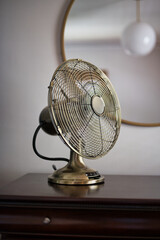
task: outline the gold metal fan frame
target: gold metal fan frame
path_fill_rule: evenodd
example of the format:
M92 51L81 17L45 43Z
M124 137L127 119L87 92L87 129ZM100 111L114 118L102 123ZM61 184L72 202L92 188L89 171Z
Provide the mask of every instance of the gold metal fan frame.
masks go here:
M49 88L48 97L48 103L50 114L51 119L55 129L57 133L61 138L63 141L71 150L72 151L84 158L90 159L94 159L93 158L94 157L84 156L81 152L79 152L74 148L73 147L67 139L63 136L61 128L58 123L57 121L53 107L52 100L52 92L54 83L54 79L58 69L59 69L60 66L62 67L68 62L69 62L75 59L70 59L64 62L59 66L56 69L53 75L52 79L48 88ZM118 105L118 107L116 110L116 120L117 124L116 129L116 135L118 136L120 131L121 121L121 113L119 101L117 95L115 91L113 92L114 89L110 81L106 75L98 68L90 63L86 61L84 61L80 59L76 59L78 62L79 61L82 61L92 66L94 66L95 71L102 76L102 78L106 79L109 82L110 86L108 84L108 90L111 86L110 92L112 96L112 100L113 100L115 106ZM105 153L100 156L102 157L107 154ZM99 158L99 156L95 157L94 158L95 159ZM115 141L113 145L111 146L113 147L116 141Z
M75 61L80 64L82 62L93 68L96 73L103 79L110 93L113 103L115 110L115 119L116 125L114 141L112 143L111 147L107 151L105 150L101 156L101 157L105 155L114 145L118 137L120 129L121 121L120 107L117 95L110 81L106 75L98 68L94 65L88 62L84 61L80 59L70 59L60 65L55 71L49 86L48 99L48 104L50 113L50 117L54 126L54 127L58 134L62 139L65 144L71 149L70 160L68 164L64 167L60 169L55 171L53 174L48 177L48 181L52 183L68 185L89 185L103 183L105 178L99 174L99 172L86 166L84 162L82 157L90 159L95 159L99 157L98 155L93 157L94 156L89 156L83 155L79 150L78 152L67 139L63 135L62 130L57 121L55 113L55 107L56 101L53 105L53 95L52 95L56 77L57 72L70 62ZM81 147L81 142L79 142L79 143ZM100 113L99 116L102 114L104 113ZM94 111L94 109L91 110Z

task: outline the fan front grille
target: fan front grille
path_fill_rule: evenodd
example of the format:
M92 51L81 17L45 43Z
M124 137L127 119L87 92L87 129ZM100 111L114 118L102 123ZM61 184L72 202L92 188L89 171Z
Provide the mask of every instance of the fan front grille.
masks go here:
M49 89L49 104L51 111L51 115L53 122L63 139L69 146L69 147L82 156L86 158L94 158L102 156L108 152L113 146L119 134L120 126L120 106L115 92L109 80L104 73L92 64L76 59L68 60L58 67L53 76ZM95 111L95 106L93 106L93 99L95 96L101 99L100 104L103 100L104 106L104 110L100 114Z

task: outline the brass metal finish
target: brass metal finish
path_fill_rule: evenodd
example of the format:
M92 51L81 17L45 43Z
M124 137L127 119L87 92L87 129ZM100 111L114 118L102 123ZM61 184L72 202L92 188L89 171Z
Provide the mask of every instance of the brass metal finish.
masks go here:
M53 184L49 182L48 183L48 184L53 190L54 191L61 194L62 195L72 197L82 197L86 196L93 195L97 192L99 192L100 189L103 188L104 183L100 184L85 185L81 185L77 187L77 185L68 185L66 188L66 185L58 184Z
M80 59L71 59L64 62L56 69L49 86L48 102L51 119L56 131L71 150L71 154L69 163L61 169L55 171L52 175L48 177L48 181L52 183L68 185L90 185L104 182L104 177L102 176L95 170L87 167L84 163L82 157L93 159L104 156L114 145L118 137L120 130L121 120L120 105L115 91L110 81L104 73L94 65ZM48 113L48 109L44 109L41 115L40 119L43 120L43 116L47 116L49 124L50 121Z
M131 121L123 119L122 118L121 123L128 125L132 125L142 127L159 127L160 125L160 123L156 122L158 123L143 123Z
M105 104L103 100L104 99L96 95L94 95L91 100L91 106L93 110L96 114L100 116L101 115L102 115L105 109Z
M48 177L48 181L52 183L68 185L88 185L102 183L104 182L104 177L99 175L97 171L94 170L89 168L85 165L81 156L76 153L72 151L71 150L71 154L69 163L64 167L54 172L53 175L52 175ZM93 178L92 176L93 174Z
M74 2L74 0L67 0L69 4L65 12L61 28L61 35L60 39L61 51L61 55L62 61L65 61L66 59L64 45L64 35L66 22L71 9Z
M114 145L119 135L121 122L121 115L119 102L115 91L110 81L103 72L91 63L77 59L70 59L59 66L56 70L53 76L49 87L48 102L53 123L65 143L75 152L85 158L98 158L104 156ZM97 95L101 104L97 104L98 101L95 102L93 107L93 99L97 99ZM98 114L94 111L99 111L99 105L103 107L103 112L100 108L100 114Z

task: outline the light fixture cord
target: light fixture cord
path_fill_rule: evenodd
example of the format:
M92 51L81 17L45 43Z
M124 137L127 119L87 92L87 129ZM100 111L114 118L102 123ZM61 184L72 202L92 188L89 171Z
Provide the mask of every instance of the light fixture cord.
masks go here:
M32 145L34 151L37 156L45 160L54 161L64 161L69 162L69 160L65 158L52 158L41 155L37 150L36 144L36 140L38 133L41 128L45 123L43 122L44 123L40 123L36 129L33 136ZM55 165L52 165L53 169L55 170L57 169Z
M140 0L136 0L136 21L139 22L140 22Z

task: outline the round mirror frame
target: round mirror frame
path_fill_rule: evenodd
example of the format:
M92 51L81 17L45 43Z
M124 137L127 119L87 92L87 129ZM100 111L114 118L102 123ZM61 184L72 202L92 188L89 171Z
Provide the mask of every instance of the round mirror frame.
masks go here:
M68 8L66 10L63 21L61 32L61 52L62 56L61 56L63 61L64 61L68 60L66 58L65 52L64 41L64 35L66 23L68 16L74 2L74 0L70 0L69 5L68 3ZM124 124L136 126L145 127L155 127L160 126L160 122L154 123L144 123L131 121L124 119L123 119L120 121Z

